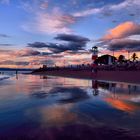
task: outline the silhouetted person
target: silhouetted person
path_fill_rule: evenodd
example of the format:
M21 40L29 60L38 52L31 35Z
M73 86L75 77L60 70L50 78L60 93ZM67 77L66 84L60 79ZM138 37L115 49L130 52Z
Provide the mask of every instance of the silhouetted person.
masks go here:
M16 69L16 74L17 76L18 72Z
M16 78L18 81L18 71L16 69Z

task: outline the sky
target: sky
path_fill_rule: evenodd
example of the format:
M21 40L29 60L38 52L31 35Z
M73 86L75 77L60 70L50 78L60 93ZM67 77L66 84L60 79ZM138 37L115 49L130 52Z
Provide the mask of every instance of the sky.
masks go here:
M139 13L140 9L140 0L0 0L0 67L19 68L37 68L45 64L52 66L56 65L61 66L65 64L66 65L84 64L91 63L91 54L90 50L94 45L98 46L99 50L99 55L108 54L112 54L112 51L114 51L116 56L122 54L128 57L128 50L131 54L135 51L140 58L140 17Z

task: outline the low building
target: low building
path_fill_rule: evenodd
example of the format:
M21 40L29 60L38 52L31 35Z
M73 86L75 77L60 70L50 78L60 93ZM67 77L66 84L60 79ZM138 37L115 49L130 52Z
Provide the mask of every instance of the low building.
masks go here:
M101 64L110 65L114 63L115 63L116 59L117 61L116 57L109 55L103 55L101 56L96 59L96 63Z

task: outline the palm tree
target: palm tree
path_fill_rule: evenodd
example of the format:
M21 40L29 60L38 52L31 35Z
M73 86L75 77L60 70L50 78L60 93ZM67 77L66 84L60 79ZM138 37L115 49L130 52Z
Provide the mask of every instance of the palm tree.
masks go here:
M133 61L133 62L138 58L136 53L133 53L133 55L131 57Z
M118 58L118 62L120 62L120 63L124 62L125 58L125 56L124 55L120 55Z

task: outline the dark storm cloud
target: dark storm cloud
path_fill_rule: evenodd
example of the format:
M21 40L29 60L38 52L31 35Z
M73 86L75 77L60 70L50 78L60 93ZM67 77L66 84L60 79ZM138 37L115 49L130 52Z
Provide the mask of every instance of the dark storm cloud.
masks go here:
M71 42L62 44L50 43L34 42L36 43L29 43L27 47L38 48L47 48L53 53L59 53L67 51L71 50L69 51L74 51L75 52L79 50L84 50L85 44L86 43L80 42Z
M35 42L33 43L28 43L28 46L26 47L37 48L47 48L48 46L48 44L41 42Z
M45 48L49 49L52 53L59 53L67 51L73 51L75 52L79 50L84 50L84 48L87 42L90 41L89 39L81 36L74 35L62 34L58 34L55 38L55 39L63 41L67 41L64 43L59 44L57 43L48 43L40 42L28 43L27 47L36 48Z
M111 50L116 50L114 51L121 50L125 50L136 51L140 51L140 40L125 39L116 39L118 40L114 40L108 45L108 49Z
M55 38L55 39L63 41L74 42L78 43L76 42L80 43L81 41L82 43L86 43L91 40L88 40L90 39L80 36L76 35L62 34L58 34Z
M71 51L76 52L79 50L84 50L85 44L81 43L70 42L70 43L59 44L55 44L51 43L48 45L48 49L52 51L54 53L59 53L67 51Z

